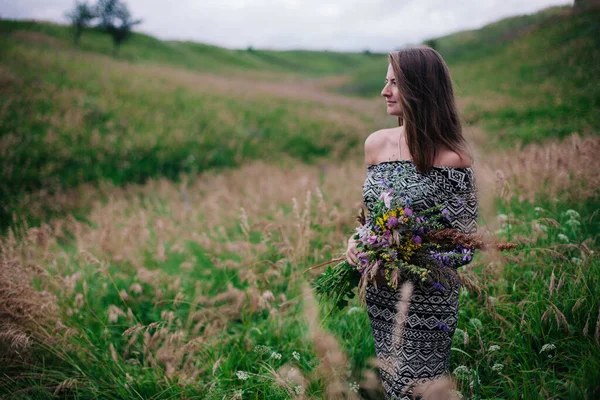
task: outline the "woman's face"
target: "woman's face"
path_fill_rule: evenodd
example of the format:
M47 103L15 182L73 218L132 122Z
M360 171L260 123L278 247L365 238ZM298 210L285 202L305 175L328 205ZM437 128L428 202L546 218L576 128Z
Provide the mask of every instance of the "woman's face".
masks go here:
M389 64L385 81L385 85L381 93L382 96L386 99L387 109L387 113L390 115L402 117L400 105L400 95L395 76L391 65Z

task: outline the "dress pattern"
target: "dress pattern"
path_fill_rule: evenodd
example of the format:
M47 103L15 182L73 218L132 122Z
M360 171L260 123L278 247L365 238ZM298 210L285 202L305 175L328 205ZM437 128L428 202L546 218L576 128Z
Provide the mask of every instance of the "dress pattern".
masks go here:
M451 287L420 288L415 285L409 299L408 312L402 322L404 328L398 331L398 304L401 299L401 283L398 289L393 289L386 285L368 286L366 292L366 305L374 340L380 375L386 399L412 399L413 386L441 377L449 371L450 350L458 316L458 295L460 287L459 282ZM410 160L383 161L368 167L363 190L363 201L370 214L386 183L384 178L389 174L400 174L400 186L393 189L411 198L414 212L442 204L448 209L451 226L465 233L472 233L477 230L478 202L474 174L472 168L434 167L428 173L420 174ZM455 269L470 262L457 259L451 267Z

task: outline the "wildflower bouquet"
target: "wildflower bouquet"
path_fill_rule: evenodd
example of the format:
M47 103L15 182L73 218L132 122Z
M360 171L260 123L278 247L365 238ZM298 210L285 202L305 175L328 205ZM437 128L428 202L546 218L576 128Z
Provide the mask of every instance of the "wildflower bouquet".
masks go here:
M403 191L396 192L392 189L395 184L382 182L387 187L375 203L367 220L362 209L357 219L360 224L356 229L354 238L357 242L357 266L351 265L344 256L329 262L340 261L336 266L330 267L315 280L314 285L316 293L323 297L331 298L338 308L343 308L355 296L354 289L358 286L362 300L368 283L385 283L395 289L400 283L409 280L418 285L434 286L443 290L459 280L456 268L471 261L475 249L487 247L479 235L465 234L451 227L449 213L445 206L439 205L417 212L413 211L411 199ZM507 249L517 247L511 243L501 243L496 246L500 249Z
M316 279L315 286L316 293L322 296L330 297L339 308L345 307L350 299L354 298L354 288L360 286L360 293L363 297L368 282L376 283L385 281L391 288L397 288L400 281L408 280L448 285L453 269L449 268L454 259L459 258L469 262L472 256L472 250L462 246L446 247L442 240L434 241L428 234L435 231L439 232L447 228L442 221L447 221L447 210L439 205L420 212L414 212L410 206L410 199L404 199L404 204L392 204L389 192L384 192L381 199L377 203L368 221L365 217L362 209L358 219L361 223L353 237L357 242L357 266L352 265L344 259L334 267L330 267Z

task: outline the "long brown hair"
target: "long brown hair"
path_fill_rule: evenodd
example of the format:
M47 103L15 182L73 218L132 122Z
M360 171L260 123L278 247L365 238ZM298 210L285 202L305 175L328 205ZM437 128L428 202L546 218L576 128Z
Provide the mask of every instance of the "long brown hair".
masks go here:
M450 74L447 66L440 54L433 49L425 46L419 46L400 50L389 54L388 61L391 65L399 88L402 116L398 118L400 126L404 125L407 143L414 164L419 172L429 172L442 145L461 155L466 154L472 159L467 142L463 136L461 123L458 114Z

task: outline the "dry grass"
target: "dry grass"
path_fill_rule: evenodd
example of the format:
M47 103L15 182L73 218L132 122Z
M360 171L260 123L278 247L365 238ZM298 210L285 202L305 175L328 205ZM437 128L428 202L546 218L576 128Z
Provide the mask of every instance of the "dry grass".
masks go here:
M600 151L600 139L596 136L589 136L583 137L577 134L573 134L564 140L550 140L541 144L531 144L520 150L515 150L502 153L494 153L486 155L486 163L480 167L480 172L490 177L495 175L497 189L506 200L516 196L521 201L526 200L534 203L539 195L548 197L572 201L583 200L597 195L600 187L600 176L597 172L600 168L600 159L597 155Z
M324 378L326 381L326 398L334 400L339 399L358 399L358 396L349 390L348 386L344 379L346 375L347 363L347 358L337 341L333 335L324 331L319 325L319 315L316 303L312 295L310 288L305 284L303 288L303 294L305 315L309 328L309 336L315 346L316 352L320 360L320 364L315 371L315 378Z
M24 361L30 355L28 351L33 342L42 343L49 343L52 338L50 330L57 321L57 307L55 295L45 290L40 290L32 285L33 278L46 280L52 279L43 268L35 265L24 265L16 259L10 259L5 251L4 245L0 242L0 292L0 349L2 349L2 355L0 359L3 363L19 360Z

